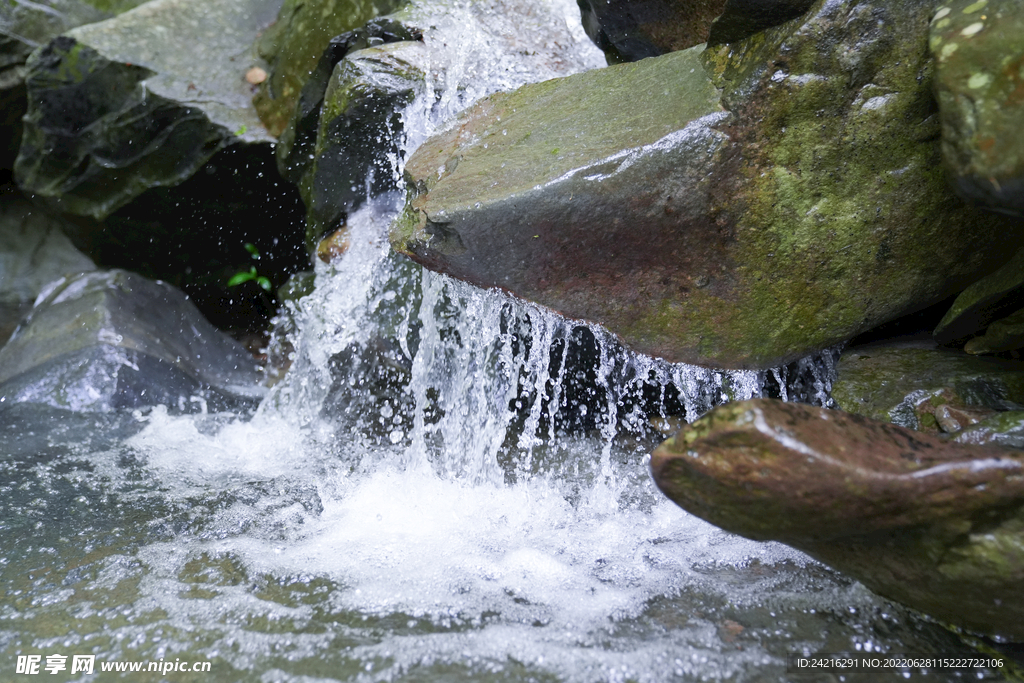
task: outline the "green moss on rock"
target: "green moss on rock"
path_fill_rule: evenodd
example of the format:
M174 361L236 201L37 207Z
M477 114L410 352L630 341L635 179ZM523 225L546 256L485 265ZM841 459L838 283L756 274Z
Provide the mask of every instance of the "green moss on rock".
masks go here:
M280 11L276 22L261 36L257 46L259 54L269 65L269 77L261 85L253 101L261 119L273 136L280 135L294 114L304 85L333 37L362 26L375 17L395 11L406 0L286 0Z
M964 205L948 189L940 166L939 125L931 88L931 63L927 42L932 2L816 2L804 17L702 53L698 48L537 85L484 100L449 131L425 143L406 165L413 197L393 232L393 244L424 264L485 287L501 287L570 316L600 322L640 351L674 361L733 368L763 368L777 365L843 341L882 322L943 299L1004 258L1022 228Z
M940 405L959 407L981 407L1001 411L1024 406L1024 362L972 357L960 351L910 344L860 347L843 352L837 367L837 379L832 388L832 397L841 410L915 429L928 428L923 422Z

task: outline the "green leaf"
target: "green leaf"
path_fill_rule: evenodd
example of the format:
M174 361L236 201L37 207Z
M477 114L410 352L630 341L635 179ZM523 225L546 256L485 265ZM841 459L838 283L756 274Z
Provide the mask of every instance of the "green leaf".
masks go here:
M266 291L271 291L272 287L272 283L266 276L260 276L256 278L256 283Z
M242 246L246 249L253 259L259 260L261 257L259 252L255 245L251 243L246 243Z
M246 125L242 125L235 131L235 135L238 136L243 136L247 131L247 127Z
M236 286L248 281L257 280L259 276L257 275L255 267L253 267L247 272L240 272L235 274L227 283L229 287Z

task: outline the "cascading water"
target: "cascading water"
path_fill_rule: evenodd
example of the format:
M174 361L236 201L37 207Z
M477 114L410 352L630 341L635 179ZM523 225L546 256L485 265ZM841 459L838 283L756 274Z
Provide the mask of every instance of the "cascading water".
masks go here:
M5 549L0 568L5 597L0 608L0 680L20 653L96 654L98 661L212 661L212 680L315 681L564 680L568 681L773 680L783 679L788 651L965 651L957 638L783 545L750 541L727 534L683 512L653 489L645 458L661 437L652 424L697 416L723 401L767 394L826 403L834 355L829 354L765 373L715 371L665 363L626 352L607 334L495 292L484 292L422 269L390 251L385 234L402 198L378 196L349 218L351 248L338 262L318 266L315 293L289 306L276 343L287 332L292 367L253 417L224 414L173 415L161 407L128 415L76 415L29 404L7 408L0 434L0 519ZM405 113L405 135L413 146L457 109L502 83L448 68L440 97L429 92ZM125 674L133 680L198 680L197 674ZM899 672L883 672L874 680L905 680Z

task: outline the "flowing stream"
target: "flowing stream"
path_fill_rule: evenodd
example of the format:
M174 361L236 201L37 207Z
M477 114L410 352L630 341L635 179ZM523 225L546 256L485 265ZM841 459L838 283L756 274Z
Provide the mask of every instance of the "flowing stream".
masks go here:
M422 269L389 250L386 231L402 197L376 197L349 219L351 249L330 267L318 263L315 291L281 316L271 353L292 358L290 369L254 415L174 412L162 407L125 414L73 414L38 405L7 406L0 415L0 680L20 680L11 667L19 654L93 654L98 659L94 674L64 672L60 680L375 681L783 681L787 652L972 652L957 636L781 544L753 542L718 530L667 502L650 481L646 461L664 423L694 418L725 401L763 395L826 403L833 370L831 353L772 371L723 373L631 355L602 330L575 323L497 292L484 292ZM429 93L404 114L408 150L464 105L503 84L473 73L471 82ZM211 661L211 673L99 673L99 662ZM958 673L889 672L871 680L962 680Z

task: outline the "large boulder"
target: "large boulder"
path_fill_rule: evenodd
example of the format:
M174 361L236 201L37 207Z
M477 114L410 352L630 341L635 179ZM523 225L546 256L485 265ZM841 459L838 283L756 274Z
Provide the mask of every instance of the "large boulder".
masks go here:
M27 65L28 110L20 154L14 168L20 187L73 213L102 219L151 187L180 184L208 161L219 149L236 145L270 145L273 139L262 125L251 102L253 87L245 78L258 62L252 42L275 19L281 0L155 0L112 19L71 30L34 53Z
M681 507L727 530L755 539L782 541L858 579L874 591L949 622L977 631L1019 641L1024 638L1024 454L990 447L953 444L897 426L811 406L762 399L721 406L666 441L652 454L651 467L657 485Z
M187 410L253 407L264 392L255 362L242 346L210 325L182 293L166 283L150 281L128 271L91 272L58 280L47 288L27 319L0 352L0 403L38 403L75 411L98 412L163 404L174 410Z
M66 224L33 206L8 185L0 188L0 347L6 342L46 285L64 276L94 270L95 266L91 260L74 247L62 229Z
M25 63L34 49L76 26L103 20L139 5L142 0L93 0L87 3L76 0L39 0L31 2L0 2L0 169L12 168L20 143L22 116L26 113Z
M673 361L733 368L767 368L836 344L878 324L947 297L1007 254L1022 228L966 206L948 190L941 166L927 39L932 3L873 0L866 2L817 2L804 17L704 53L698 48L525 87L481 101L448 130L426 142L408 161L409 205L391 230L394 247L427 266L484 287L499 287L572 316L601 323L637 350Z
M302 125L301 112L296 112L295 137L286 132L278 149L283 173L299 181L307 204L307 240L310 245L342 225L347 215L369 197L398 189L401 179L396 170L404 138L431 124L423 111L406 111L418 96L423 102L423 110L432 108L436 99L446 113L464 107L484 95L601 66L600 56L574 21L572 4L563 0L535 3L512 0L458 4L443 0L415 3L331 43L339 49L322 60L336 59L329 80L320 85L322 102L315 132ZM323 61L308 83L303 99L314 100L311 90L322 70ZM377 43L339 57L342 45L357 47L366 40ZM461 44L458 52L451 50L452 44ZM303 151L312 146L312 155ZM515 61L516 69L506 68Z
M932 22L930 46L936 65L935 87L941 114L943 159L957 190L965 197L987 208L1017 216L1024 216L1024 108L1024 17L1022 3L1006 0L954 0L939 4Z

